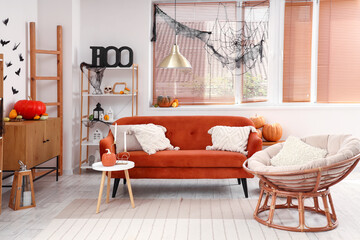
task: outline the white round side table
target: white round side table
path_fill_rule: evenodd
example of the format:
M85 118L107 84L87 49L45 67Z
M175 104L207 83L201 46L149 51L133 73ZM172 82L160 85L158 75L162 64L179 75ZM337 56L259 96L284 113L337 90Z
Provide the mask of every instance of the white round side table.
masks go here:
M114 171L124 171L126 179L129 194L132 207L133 209L135 206L132 192L131 185L128 170L129 169L133 168L135 166L134 162L130 161L117 161L115 165L113 166L107 167L103 166L102 162L97 162L93 164L92 165L92 169L98 171L102 171L102 176L101 180L99 193L97 206L96 213L99 213L100 209L101 200L106 174L107 173L108 173L107 186L106 203L110 202L109 201L110 188L111 172Z

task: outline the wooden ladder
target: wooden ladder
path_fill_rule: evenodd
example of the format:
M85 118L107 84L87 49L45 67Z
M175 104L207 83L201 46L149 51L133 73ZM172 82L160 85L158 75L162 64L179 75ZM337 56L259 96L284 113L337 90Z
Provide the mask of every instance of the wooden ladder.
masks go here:
M59 174L62 175L63 169L63 51L62 40L63 36L62 31L62 26L60 25L57 26L57 50L41 50L36 48L36 35L35 22L30 22L30 95L33 100L37 100L36 89L38 79L39 80L53 80L57 81L57 102L48 102L44 104L47 106L57 106L57 117L60 118L61 122L60 147L59 166ZM57 59L57 76L37 76L36 69L37 69L36 56L38 54L47 54L56 55Z

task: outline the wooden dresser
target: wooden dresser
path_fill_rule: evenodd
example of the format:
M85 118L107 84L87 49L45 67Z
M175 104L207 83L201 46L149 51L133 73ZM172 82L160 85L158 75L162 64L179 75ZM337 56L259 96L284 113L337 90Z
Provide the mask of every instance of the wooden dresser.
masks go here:
M32 168L49 160L60 155L60 146L61 122L60 118L50 118L44 121L38 120L18 122L6 122L4 132L4 153L3 170L8 171L14 171L19 170L19 165L18 160L20 160L26 165L28 169Z

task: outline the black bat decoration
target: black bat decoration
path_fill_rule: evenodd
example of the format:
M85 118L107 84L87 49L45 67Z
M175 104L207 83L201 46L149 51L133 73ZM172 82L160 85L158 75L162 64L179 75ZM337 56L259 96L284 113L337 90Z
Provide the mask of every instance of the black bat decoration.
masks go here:
M21 62L25 60L24 59L21 53L19 55L19 59Z
M3 79L3 81L5 81L7 77L7 75L5 75Z
M11 62L12 61L8 62L5 62L6 66L9 67L13 65Z
M20 76L21 68L20 68L14 73L19 76Z
M9 18L6 19L2 21L5 26L7 26L8 22L9 22Z
M17 45L16 42L13 48L13 51L15 51L19 46L21 42L20 41Z
M16 90L13 86L12 89L13 95L17 94L19 91L20 90Z
M3 46L8 44L9 42L10 44L10 39L9 41L5 41L1 39L0 42L1 45Z

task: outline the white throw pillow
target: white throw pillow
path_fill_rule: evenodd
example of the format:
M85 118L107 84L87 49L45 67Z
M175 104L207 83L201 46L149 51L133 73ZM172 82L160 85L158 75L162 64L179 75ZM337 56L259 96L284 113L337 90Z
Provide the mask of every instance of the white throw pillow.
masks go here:
M116 153L120 153L124 151L124 132L128 132L128 131L133 125L117 125L116 147ZM136 138L135 135L127 133L126 139L127 151L141 151L142 149L141 145L140 144ZM115 134L115 125L111 125L110 128L113 135Z
M272 166L283 166L302 165L312 161L321 159L325 157L327 153L327 151L323 149L311 146L305 143L300 139L291 135L287 139L279 153L272 158L270 162Z
M205 150L223 150L228 151L239 152L247 156L247 145L250 132L256 132L255 128L251 126L240 127L218 126L213 126L208 132L212 138L212 146L207 146Z
M135 134L135 135L143 150L150 155L156 153L156 151L165 150L177 150L180 148L178 147L174 147L170 144L170 140L165 136L166 128L162 126L151 124L142 124L140 125L134 125L130 127L129 132Z

